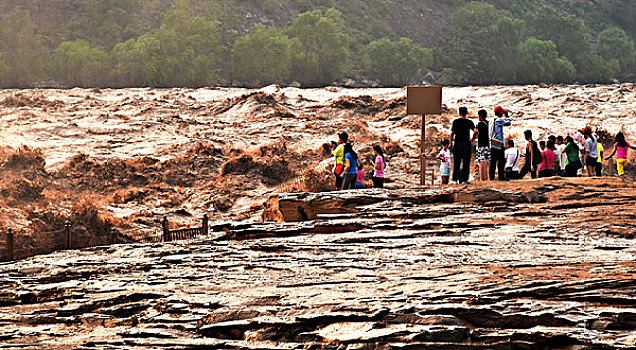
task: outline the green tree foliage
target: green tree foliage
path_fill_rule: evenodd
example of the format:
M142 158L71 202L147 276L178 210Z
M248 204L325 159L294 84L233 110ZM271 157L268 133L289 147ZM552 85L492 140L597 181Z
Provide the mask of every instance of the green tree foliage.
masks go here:
M524 83L535 83L572 82L575 77L576 71L572 63L565 58L560 58L556 46L553 42L540 40L532 37L520 44L521 66L519 80Z
M617 60L619 64L619 76L622 78L629 78L636 75L636 51L634 42L627 34L624 30L616 27L610 27L602 32L599 36L597 51L600 56L607 61Z
M142 5L140 0L83 0L82 2L85 10L84 14L78 21L71 24L72 36L88 40L94 44L105 46L112 47L112 43L116 43L136 36L142 33L144 29L141 19L142 11Z
M370 77L388 85L406 84L411 78L418 80L429 65L430 50L434 59L433 70L443 72L441 82L455 84L478 84L544 82L609 82L618 79L625 81L636 79L636 63L634 7L625 7L622 0L608 0L603 2L510 0L399 1L395 0L233 0L211 1L189 0L73 0L74 6L57 6L50 2L16 1L13 9L32 9L32 14L18 10L0 15L0 87L28 87L48 79L70 86L203 86L229 79L238 80L240 84L253 85L299 81L305 86L323 86L348 77L361 81ZM421 20L426 11L450 16L451 25L437 44L425 49L398 37L407 36L417 44L430 43L431 37L419 37L430 24ZM279 30L255 27L249 32L244 31L263 19L274 21ZM430 28L432 33L438 33L440 28ZM608 28L599 35L598 28Z
M519 54L518 45L523 38L525 25L523 21L515 18L508 11L498 10L491 4L472 2L457 10L453 16L451 37L445 46L446 58L445 62L453 71L453 79L461 83L467 83L488 84L515 80Z
M12 13L5 19L0 19L0 58L0 86L9 87L22 87L30 85L45 78L44 70L46 63L47 56L45 47L42 45L40 37L36 34L35 26L31 20L29 12L17 10Z
M115 61L115 81L118 85L129 86L157 86L161 87L172 86L200 86L212 83L216 76L216 67L218 59L224 49L219 43L219 36L215 22L207 18L194 16L191 8L184 2L180 2L177 8L167 13L160 28L139 37L114 46L112 54Z
M551 6L543 6L537 11L529 15L527 21L530 33L540 39L549 40L556 44L559 54L578 64L582 57L590 51L590 44L587 39L587 29L584 22L558 10Z
M370 77L378 80L385 85L394 86L404 85L413 82L420 82L427 71L433 60L431 51L412 43L411 39L403 38L394 42L386 38L371 42L364 50L363 57L364 66Z
M272 27L268 29L261 25L256 25L247 36L238 38L235 43L232 50L232 60L234 67L234 78L252 85L265 85L284 81L288 79L290 75L292 56L292 51L297 51L300 46L299 42L290 39L281 32Z
M577 77L577 81L584 83L605 83L610 82L618 76L619 66L619 62L616 60L607 61L593 51L592 50L589 54L580 58L576 67L578 72Z
M131 39L114 47L112 51L112 56L114 61L113 80L115 86L157 86L163 81L159 77L162 67L162 61L160 57L160 40L151 34L147 34L135 39Z
M556 44L559 54L565 57L573 63L578 72L577 79L582 82L605 82L611 80L617 73L616 63L607 61L596 54L593 47L587 39L588 33L588 29L583 21L565 13L561 12L550 6L543 6L537 11L528 16L528 21L531 33L538 38L545 40L550 40Z
M290 38L298 40L301 45L301 50L292 58L292 79L298 80L307 85L325 85L344 77L347 66L347 60L350 54L349 44L350 38L346 31L345 23L341 13L332 8L323 13L319 10L300 14L285 31Z
M51 68L56 81L68 86L77 86L86 87L98 85L108 84L108 79L110 72L110 58L107 52L99 48L92 47L87 40L78 40L61 43L55 52L51 60Z

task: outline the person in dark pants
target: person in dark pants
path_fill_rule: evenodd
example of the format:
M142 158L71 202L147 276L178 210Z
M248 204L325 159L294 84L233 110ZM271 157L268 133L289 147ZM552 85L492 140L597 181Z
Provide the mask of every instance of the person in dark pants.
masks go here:
M339 139L338 143L332 142L333 149L332 153L335 158L335 163L333 172L335 176L335 186L336 190L340 190L342 187L344 177L343 168L344 170L345 160L344 146L348 141L348 133L342 132L338 134Z
M498 179L501 181L507 180L505 168L506 164L506 160L504 142L505 138L504 135L503 126L511 126L511 121L508 115L508 111L500 106L495 108L495 116L490 129L491 153L491 159L489 173L490 180L494 180L496 171L498 168ZM503 119L505 115L507 119Z
M603 176L602 174L604 155L604 148L602 144L597 140L597 147L598 159L596 167L596 176Z
M531 130L527 130L523 132L525 137L528 143L526 147L525 158L525 162L519 174L519 179L523 179L526 174L530 173L533 179L537 178L537 165L542 161L541 154L538 148L537 142L532 139L532 134Z
M587 177L597 176L596 172L596 168L598 161L598 143L597 139L593 135L591 129L586 128L582 131L585 138L585 164L587 172Z
M453 177L453 181L456 183L468 183L470 172L470 168L472 147L471 146L473 141L477 138L479 133L472 121L467 118L468 111L466 107L460 107L459 112L460 118L455 119L452 125L450 139L450 146L453 151L454 156ZM473 136L470 135L471 129L473 132Z

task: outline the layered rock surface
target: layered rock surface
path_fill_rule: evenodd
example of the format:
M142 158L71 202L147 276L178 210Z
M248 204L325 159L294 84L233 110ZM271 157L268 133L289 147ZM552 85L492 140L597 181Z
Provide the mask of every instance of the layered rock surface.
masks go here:
M150 244L133 244L58 252L0 265L0 348L47 349L284 349L288 348L333 349L383 348L388 349L525 349L570 348L613 349L633 347L636 341L636 246L632 239L636 231L636 187L616 179L552 179L413 190L369 190L340 193L278 194L267 202L263 217L279 222L218 222L210 227L214 235L200 240ZM298 206L305 208L306 217L298 216Z

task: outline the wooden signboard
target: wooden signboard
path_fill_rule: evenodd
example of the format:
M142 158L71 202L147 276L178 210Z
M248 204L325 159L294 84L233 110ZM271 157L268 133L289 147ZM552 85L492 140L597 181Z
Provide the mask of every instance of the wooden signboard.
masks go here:
M407 87L407 114L411 115L414 114L441 114L442 110L442 86L413 86L411 87Z
M425 152L425 114L441 114L442 110L442 87L438 86L413 86L411 87L407 87L407 114L411 115L416 114L421 115L422 121L421 138L420 169L420 185L424 186L426 181L425 181L427 162ZM431 185L433 185L435 176L433 171L431 178Z

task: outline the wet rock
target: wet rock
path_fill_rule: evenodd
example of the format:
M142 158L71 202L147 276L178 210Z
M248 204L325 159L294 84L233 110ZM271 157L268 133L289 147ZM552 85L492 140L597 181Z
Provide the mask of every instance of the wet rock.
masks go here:
M77 348L191 349L212 348L235 349L292 348L323 349L354 348L507 349L542 349L559 347L616 349L633 347L632 333L636 327L633 308L636 291L636 251L628 237L603 231L618 225L610 220L619 215L623 230L635 224L630 205L617 214L614 203L625 199L599 191L613 180L550 179L531 182L496 184L502 187L495 192L473 187L454 186L446 189L384 190L279 195L279 199L298 201L322 210L313 220L297 222L219 222L210 224L211 236L189 241L128 244L58 252L0 265L0 332L3 346L34 349L44 343ZM551 208L556 200L565 205L585 190L596 195L584 201L600 201L607 204L558 211ZM522 195L530 190L548 199L548 204L528 200ZM456 193L471 193L471 201L455 203ZM480 191L496 203L478 201ZM623 247L619 249L597 249L601 247Z

